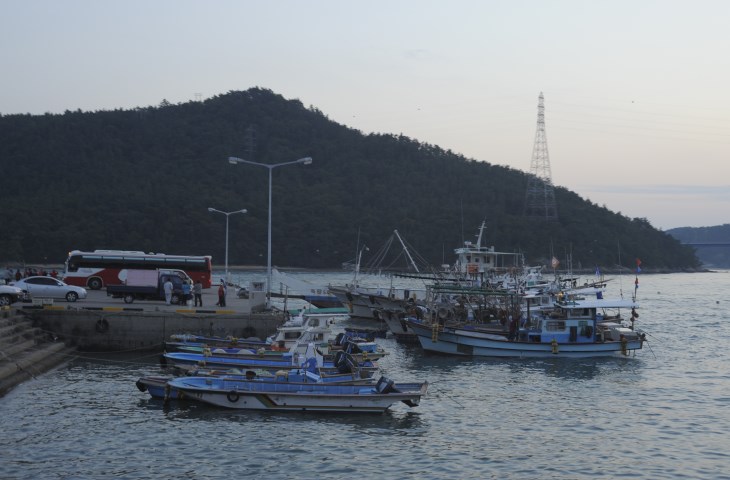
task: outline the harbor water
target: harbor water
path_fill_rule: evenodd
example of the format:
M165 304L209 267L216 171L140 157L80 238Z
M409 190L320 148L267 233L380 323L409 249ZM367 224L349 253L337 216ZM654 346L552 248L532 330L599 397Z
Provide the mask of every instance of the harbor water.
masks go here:
M641 306L637 327L648 331L648 344L634 356L603 359L475 359L425 354L418 346L404 346L389 338L378 341L391 354L379 361L383 373L396 381L429 381L429 391L416 409L397 403L386 414L358 415L232 411L187 402L164 404L135 388L139 376L162 373L157 355L146 351L111 354L86 353L55 370L24 383L0 399L0 479L182 478L415 479L584 479L730 479L730 347L729 300L723 295L730 290L730 271L691 274L640 275L637 295ZM298 272L298 278L320 284L350 282L350 274ZM634 293L634 275L609 281L609 295ZM233 282L265 278L265 272L233 272Z

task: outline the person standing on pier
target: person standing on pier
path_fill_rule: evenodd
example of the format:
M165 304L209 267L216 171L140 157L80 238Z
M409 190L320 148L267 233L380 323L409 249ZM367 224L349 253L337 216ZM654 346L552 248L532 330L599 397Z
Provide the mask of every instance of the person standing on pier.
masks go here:
M192 280L184 280L182 284L182 292L181 299L179 303L182 305L188 305L188 301L192 299L192 293L191 295L192 285L191 287Z
M221 280L218 291L218 296L219 300L217 304L216 305L221 307L225 307L226 305L226 287L225 282L222 278Z
M193 290L195 306L196 307L200 306L201 307L203 306L202 299L202 283L200 279L196 280L193 286Z
M165 296L166 305L171 305L171 300L173 289L173 285L169 277L167 277L163 285L164 292Z

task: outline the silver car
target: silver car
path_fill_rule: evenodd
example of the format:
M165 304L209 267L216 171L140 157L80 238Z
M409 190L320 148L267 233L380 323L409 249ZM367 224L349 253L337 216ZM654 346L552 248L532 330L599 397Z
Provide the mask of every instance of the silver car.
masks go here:
M87 290L81 287L69 285L55 278L48 276L31 276L12 283L13 285L26 291L33 297L46 298L61 298L65 299L69 302L74 302L80 299L85 299L87 296Z
M9 285L0 285L0 307L7 306L12 304L16 302L24 300L26 296L22 289Z

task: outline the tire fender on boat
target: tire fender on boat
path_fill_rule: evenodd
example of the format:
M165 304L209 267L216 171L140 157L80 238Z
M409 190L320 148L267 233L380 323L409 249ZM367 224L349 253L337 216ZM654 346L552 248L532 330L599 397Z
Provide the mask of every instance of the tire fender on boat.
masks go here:
M96 322L95 326L95 330L99 333L104 333L108 331L109 329L109 323L106 319L102 318Z
M235 391L230 391L227 395L227 399L232 403L236 403L239 399L240 398L239 394Z
M440 306L437 311L437 314L438 318L443 320L450 319L453 317L454 313L452 309L448 306Z

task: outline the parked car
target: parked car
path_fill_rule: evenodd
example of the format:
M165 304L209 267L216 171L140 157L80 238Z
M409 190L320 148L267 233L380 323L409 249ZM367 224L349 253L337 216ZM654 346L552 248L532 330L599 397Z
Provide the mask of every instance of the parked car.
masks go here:
M10 285L0 285L0 307L7 306L19 301L22 301L26 296L25 292L20 288Z
M12 285L26 291L32 296L36 297L59 298L65 299L69 302L74 302L80 299L85 299L87 296L87 290L82 287L69 285L59 280L49 276L31 276L12 283Z

